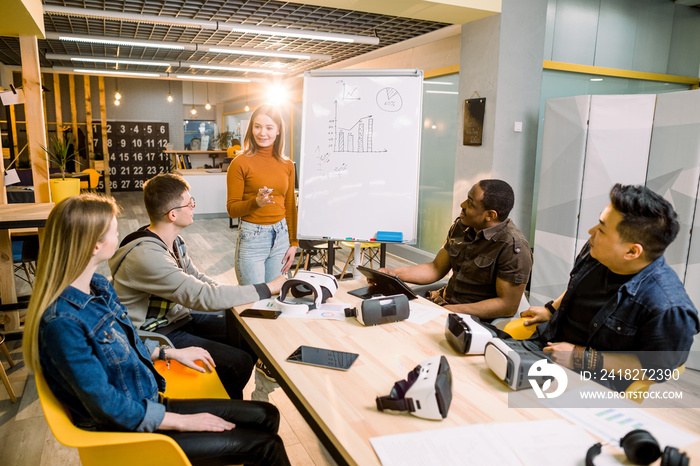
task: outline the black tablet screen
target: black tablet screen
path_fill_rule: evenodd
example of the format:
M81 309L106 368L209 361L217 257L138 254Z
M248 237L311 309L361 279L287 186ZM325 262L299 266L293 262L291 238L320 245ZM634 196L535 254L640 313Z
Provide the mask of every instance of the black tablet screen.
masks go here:
M301 346L288 357L287 361L318 366L342 370L348 370L357 358L359 354L306 346Z

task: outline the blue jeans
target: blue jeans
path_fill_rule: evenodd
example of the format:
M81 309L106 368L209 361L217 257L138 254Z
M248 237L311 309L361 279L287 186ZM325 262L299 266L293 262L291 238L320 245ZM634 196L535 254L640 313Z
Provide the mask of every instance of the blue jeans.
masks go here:
M269 282L281 275L282 263L283 258L290 246L287 222L283 218L280 222L270 225L260 225L244 221L239 222L235 256L235 268L238 281L240 285L256 284Z

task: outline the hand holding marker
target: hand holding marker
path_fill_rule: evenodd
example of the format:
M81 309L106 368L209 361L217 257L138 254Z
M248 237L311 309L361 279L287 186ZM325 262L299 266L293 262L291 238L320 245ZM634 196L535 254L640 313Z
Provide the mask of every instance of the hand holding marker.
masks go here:
M272 199L272 194L273 190L272 188L268 188L265 186L262 188L260 188L256 197L256 202L259 208L270 204L274 204L274 201Z

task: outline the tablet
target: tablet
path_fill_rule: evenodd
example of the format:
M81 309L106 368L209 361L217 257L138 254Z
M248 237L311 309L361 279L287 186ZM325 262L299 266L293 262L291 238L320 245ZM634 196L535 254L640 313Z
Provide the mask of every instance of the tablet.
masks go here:
M353 363L358 358L359 354L306 346L299 346L286 360L292 362L317 366L340 370L348 370Z
M359 297L363 299L368 299L380 295L387 296L399 294L406 295L409 300L415 299L419 296L398 277L380 272L363 266L358 266L357 270L365 276L370 281L375 283L367 287L357 289L349 292L349 294Z

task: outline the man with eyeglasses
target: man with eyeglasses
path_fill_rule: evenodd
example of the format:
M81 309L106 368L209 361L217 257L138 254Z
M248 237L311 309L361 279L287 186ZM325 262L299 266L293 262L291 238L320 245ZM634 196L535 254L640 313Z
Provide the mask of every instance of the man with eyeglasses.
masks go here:
M198 346L204 348L211 354L223 385L232 399L241 399L243 389L250 377L257 357L252 349L236 335L228 335L225 316L218 314L194 313L190 311L217 311L241 304L256 301L278 293L285 278L281 276L269 283L244 286L234 286L221 284L197 270L187 254L185 242L179 235L180 231L193 223L195 200L189 193L190 186L180 175L162 173L144 183L144 201L151 223L126 236L109 262L115 288L121 302L128 308L129 316L137 329L165 334L176 347ZM167 358L167 350L160 353Z

